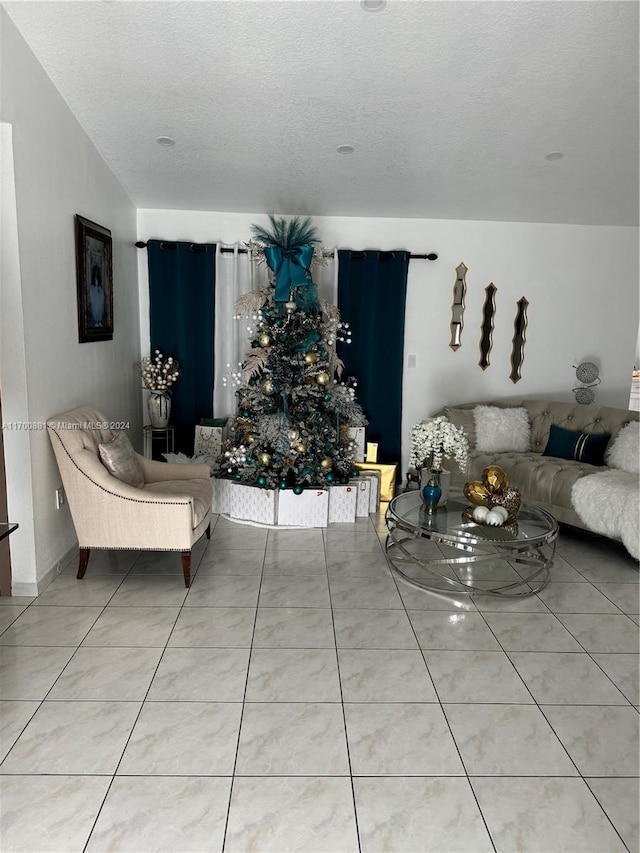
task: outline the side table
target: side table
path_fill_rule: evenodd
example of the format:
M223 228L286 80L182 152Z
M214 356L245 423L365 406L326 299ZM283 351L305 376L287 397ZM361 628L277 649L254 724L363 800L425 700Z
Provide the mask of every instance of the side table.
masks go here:
M8 536L16 530L20 526L16 523L8 522L0 522L0 540L1 540Z
M163 441L164 447L163 453L173 453L175 444L175 434L173 425L161 428L155 428L148 424L143 427L144 444L143 442L144 456L150 459L153 458L154 443Z

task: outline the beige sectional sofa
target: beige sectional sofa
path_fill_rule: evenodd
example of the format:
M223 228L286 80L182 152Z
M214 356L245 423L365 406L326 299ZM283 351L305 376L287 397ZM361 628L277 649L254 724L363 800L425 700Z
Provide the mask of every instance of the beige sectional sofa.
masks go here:
M567 430L589 433L609 433L614 438L627 423L640 418L639 412L594 405L580 405L576 403L524 400L502 400L445 407L440 414L446 415L452 423L465 429L470 443L469 465L466 472L461 472L455 462L448 465L452 473L452 486L461 488L467 480L479 480L487 465L497 464L508 474L510 485L520 490L524 502L547 509L558 521L588 530L573 508L571 498L572 487L579 478L608 469L581 462L542 455L546 447L552 423ZM531 449L527 452L484 452L476 450L474 410L477 405L502 407L522 407L527 410L531 427Z

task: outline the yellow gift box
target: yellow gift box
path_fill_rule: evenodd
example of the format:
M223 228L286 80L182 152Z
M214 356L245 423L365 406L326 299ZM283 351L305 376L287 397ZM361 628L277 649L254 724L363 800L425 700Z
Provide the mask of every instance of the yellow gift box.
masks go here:
M395 493L397 464L385 464L365 462L355 462L354 467L359 470L372 470L381 472L380 495L380 501L389 501L394 497Z

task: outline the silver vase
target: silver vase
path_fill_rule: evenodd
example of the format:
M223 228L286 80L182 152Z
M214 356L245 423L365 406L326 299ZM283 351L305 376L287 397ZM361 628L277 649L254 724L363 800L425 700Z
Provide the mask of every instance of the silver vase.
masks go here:
M153 429L163 429L168 426L171 412L171 398L167 394L155 392L151 392L148 397L147 401L150 423Z

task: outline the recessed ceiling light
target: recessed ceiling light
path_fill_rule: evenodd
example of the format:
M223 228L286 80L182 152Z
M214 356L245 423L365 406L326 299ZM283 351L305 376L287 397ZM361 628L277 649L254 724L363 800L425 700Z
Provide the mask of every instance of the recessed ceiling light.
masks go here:
M169 147L175 145L175 141L173 138L166 136L159 136L156 140L157 143L162 146Z
M383 10L386 6L386 0L361 0L360 5L363 10L369 12L379 12Z
M545 155L545 159L548 161L557 161L563 159L564 155L564 152L554 151L556 152L551 152Z
M341 154L349 154L353 153L355 149L352 145L341 145L337 147L336 151Z

